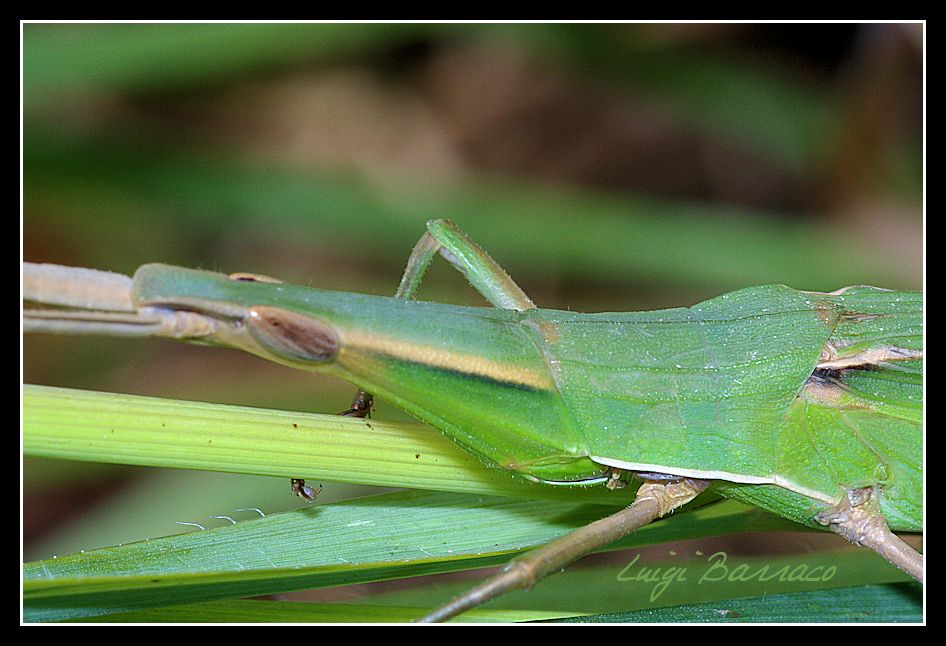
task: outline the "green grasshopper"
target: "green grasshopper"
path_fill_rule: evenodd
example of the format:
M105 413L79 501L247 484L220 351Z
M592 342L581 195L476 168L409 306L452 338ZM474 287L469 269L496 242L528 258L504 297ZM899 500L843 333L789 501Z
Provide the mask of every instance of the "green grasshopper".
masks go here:
M738 290L690 307L647 312L586 314L540 309L487 254L449 221L434 220L416 245L394 299L292 286L266 277L240 274L227 275L154 264L141 266L132 278L93 270L26 264L24 298L59 308L24 310L25 331L161 336L237 348L295 368L325 372L355 383L360 389L348 414L365 415L375 394L438 429L470 451L524 478L553 485L622 487L632 475L643 480L633 505L510 562L502 572L424 618L439 622L511 589L531 587L536 581L693 499L712 483L720 494L754 505L804 525L823 526L873 550L922 581L923 559L891 531L922 532L922 294L855 286L828 293L801 292L780 285ZM438 253L466 276L494 308L461 307L412 300L431 261ZM309 500L316 494L301 478L292 480L293 491Z

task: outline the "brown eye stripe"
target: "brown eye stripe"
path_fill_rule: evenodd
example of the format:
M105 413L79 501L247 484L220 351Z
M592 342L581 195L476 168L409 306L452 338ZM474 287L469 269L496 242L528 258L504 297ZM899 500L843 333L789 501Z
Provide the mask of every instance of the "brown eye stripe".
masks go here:
M268 306L254 306L249 309L249 314L245 321L248 328L257 341L273 352L284 357L305 361L328 361L334 357L338 349L338 339L331 327L315 319L282 309Z

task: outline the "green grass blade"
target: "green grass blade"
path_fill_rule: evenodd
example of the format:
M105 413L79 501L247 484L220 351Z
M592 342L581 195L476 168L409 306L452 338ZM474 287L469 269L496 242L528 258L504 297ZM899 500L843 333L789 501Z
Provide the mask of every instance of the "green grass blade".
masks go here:
M383 580L495 565L532 546L544 543L607 513L599 506L411 491L306 508L240 523L24 564L24 608L29 621L47 621L191 601L262 595L301 589ZM727 500L683 515L678 513L647 526L614 546L639 545L732 532L787 529L791 523Z
M472 457L435 430L420 424L395 423L325 415L270 410L28 385L23 386L23 455L103 462L303 478L379 486L589 502L614 505L627 504L633 497L633 491L608 492L598 487L581 490L533 484Z
M250 600L227 600L140 610L94 617L86 617L68 620L74 622L167 623L404 623L417 619L425 613L425 608L355 604L327 604ZM464 614L460 621L464 623L483 623L555 620L564 616L559 612L545 612L537 610L486 610L474 609Z
M469 611L456 621L467 623L532 621L550 621L558 623L721 623L915 623L923 620L921 589L914 583L892 583L751 597L628 612L573 616L557 611L542 611L507 609L476 609ZM173 623L279 623L358 623L367 622L398 623L411 621L424 614L425 608L405 606L384 606L364 604L327 604L250 600L228 600L146 609L95 617L86 617L68 620L74 622Z
M629 612L576 617L556 620L586 623L820 623L915 623L923 621L922 588L916 582L872 585L771 595Z

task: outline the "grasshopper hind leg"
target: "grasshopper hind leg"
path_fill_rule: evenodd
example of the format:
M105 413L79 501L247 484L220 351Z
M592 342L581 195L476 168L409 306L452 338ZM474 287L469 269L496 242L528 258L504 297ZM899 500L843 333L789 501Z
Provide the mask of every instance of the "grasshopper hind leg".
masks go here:
M556 540L512 560L497 574L487 579L472 589L418 620L423 623L442 622L512 590L529 589L541 579L562 569L591 552L614 542L656 519L689 502L710 485L709 480L683 479L669 482L646 482L641 486L633 503L628 507L612 515L584 526Z
M816 521L855 544L871 549L886 560L922 583L924 569L923 556L891 531L883 514L873 488L867 487L852 490L836 505L816 515Z

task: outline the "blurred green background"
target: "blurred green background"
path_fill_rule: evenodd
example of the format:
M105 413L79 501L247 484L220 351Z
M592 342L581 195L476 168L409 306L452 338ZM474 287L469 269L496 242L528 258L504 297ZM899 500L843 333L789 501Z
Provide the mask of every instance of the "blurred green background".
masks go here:
M923 26L916 24L621 24L591 25L283 24L26 24L22 26L23 259L130 272L149 261L225 271L257 272L323 288L391 294L427 218L451 217L500 262L540 306L592 311L684 306L738 287L774 282L811 290L832 290L851 283L920 289L923 275ZM284 480L28 460L24 464L24 549L27 560L187 530L173 520L215 525L206 517L249 506L271 512L298 506ZM167 397L321 412L346 409L354 388L232 352L156 341L31 337L23 339L24 382ZM442 264L429 273L421 298L479 305L484 303L456 273ZM348 497L362 490L327 483L324 500ZM398 412L381 403L376 415L398 419Z

